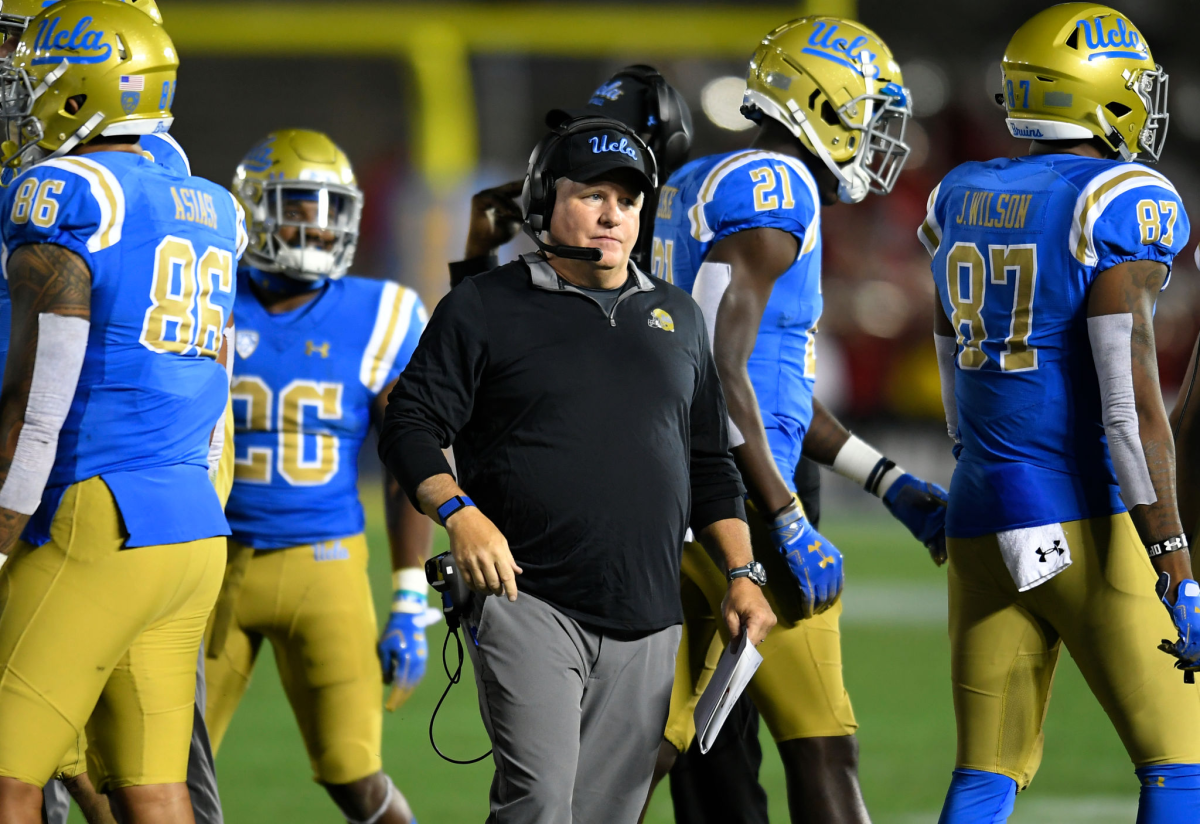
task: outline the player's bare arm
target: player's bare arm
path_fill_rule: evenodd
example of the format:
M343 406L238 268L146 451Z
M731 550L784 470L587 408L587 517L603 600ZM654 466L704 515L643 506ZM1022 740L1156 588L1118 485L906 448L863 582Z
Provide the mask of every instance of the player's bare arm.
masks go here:
M90 322L91 272L81 257L63 247L47 244L21 246L13 253L8 264L8 283L12 301L12 320L11 343L0 400L0 490L7 482L21 435L26 423L35 364L40 354L50 346L39 347L41 318L47 314ZM31 515L0 506L0 552L8 555Z
M515 562L506 539L493 522L476 507L468 506L460 509L448 518L445 523L453 556L470 588L477 592L496 595L506 594L511 602L516 600L518 592L515 577L523 571ZM422 510L432 519L438 520L438 506L452 498L466 495L450 474L438 474L427 479L418 486L417 494Z
M1135 416L1136 429L1151 489L1140 493L1127 488L1137 482L1128 478L1130 470L1123 467L1122 448L1109 431L1110 451L1116 451L1113 461L1131 517L1142 541L1148 547L1181 535L1183 531L1176 500L1175 449L1170 425L1162 399L1159 380L1153 322L1154 304L1168 274L1167 266L1155 261L1137 260L1120 264L1100 274L1091 288L1088 305L1089 331L1096 349L1095 319L1130 316L1132 321L1129 337L1133 400ZM1179 582L1191 576L1189 552L1185 549L1164 553L1151 558L1156 570L1171 575L1171 585L1166 596L1173 602ZM1106 433L1119 421L1111 421L1106 408Z
M705 261L730 266L731 280L720 302L715 325L714 358L725 395L730 418L746 441L732 450L751 498L766 518L792 504L792 495L773 460L747 365L756 341L763 314L776 280L795 262L798 250L797 239L789 233L773 228L757 228L735 233L715 244Z

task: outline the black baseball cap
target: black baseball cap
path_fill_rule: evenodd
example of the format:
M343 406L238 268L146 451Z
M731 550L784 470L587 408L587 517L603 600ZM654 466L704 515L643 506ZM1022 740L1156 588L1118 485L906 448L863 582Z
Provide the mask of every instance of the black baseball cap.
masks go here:
M578 109L553 109L546 114L545 121L547 126L552 129L571 119L584 116L596 116L610 118L625 123L640 134L649 134L657 124L648 122L653 112L649 100L654 91L650 83L635 74L619 72L595 90L585 106Z
M560 127L570 126L573 132L562 139L555 148L545 167L554 180L563 177L582 183L586 183L617 171L627 171L648 199L653 197L657 185L655 161L643 142L631 135L630 128L595 116L588 118L578 118L562 123ZM595 128L587 128L586 120L596 119Z

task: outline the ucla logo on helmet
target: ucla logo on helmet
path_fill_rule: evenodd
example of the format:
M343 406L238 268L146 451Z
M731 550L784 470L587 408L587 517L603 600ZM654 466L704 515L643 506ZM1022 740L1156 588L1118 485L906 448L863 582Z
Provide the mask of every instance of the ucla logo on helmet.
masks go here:
M243 166L247 171L256 172L262 172L268 170L273 163L273 144L276 137L272 135L249 151L243 162Z
M1082 30L1084 41L1088 50L1093 53L1088 56L1089 61L1099 58L1122 57L1137 59L1145 59L1148 55L1148 47L1142 40L1140 33L1126 24L1123 18L1117 17L1112 27L1105 27L1104 16L1097 15L1091 21L1081 20L1077 22L1077 31Z
M606 134L601 136L588 138L588 142L591 144L593 153L615 152L624 154L635 160L639 159L634 147L628 145L628 139L623 137L618 143L615 139L610 143Z
M103 42L105 34L103 30L91 30L92 16L82 17L71 30L59 27L63 19L59 15L44 20L39 24L34 43L34 52L50 52L32 60L31 65L67 62L78 64L90 64L103 63L111 57L113 49L111 44Z
M848 41L845 37L835 37L839 29L839 24L819 20L809 37L807 46L801 51L850 68L866 78L874 78L879 76L881 70L874 63L877 55L867 50L868 38L861 34Z
M613 102L623 95L622 80L616 80L609 83L604 84L594 91L589 104L593 105L602 106L604 101Z

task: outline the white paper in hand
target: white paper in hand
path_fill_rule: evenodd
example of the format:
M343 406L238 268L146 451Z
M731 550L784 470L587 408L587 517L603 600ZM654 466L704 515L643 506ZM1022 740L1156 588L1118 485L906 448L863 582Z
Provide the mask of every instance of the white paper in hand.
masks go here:
M711 679L697 705L694 715L697 739L702 753L707 753L713 744L723 724L743 691L764 659L750 643L744 630L723 653Z

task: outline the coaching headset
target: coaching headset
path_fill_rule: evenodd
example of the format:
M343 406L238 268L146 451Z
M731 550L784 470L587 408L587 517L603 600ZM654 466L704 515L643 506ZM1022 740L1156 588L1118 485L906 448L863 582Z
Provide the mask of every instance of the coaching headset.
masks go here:
M621 152L614 152L612 169L627 168L642 174L650 189L643 189L642 214L653 214L658 183L657 162L653 153L634 129L620 121L594 116L584 116L565 121L539 142L531 154L520 202L525 219L524 228L540 250L563 258L598 261L604 256L599 248L554 245L543 242L541 232L548 230L556 196L555 182L562 177L571 177L572 168L569 157L563 160L564 149L569 156L572 138L580 137L579 143L587 142L584 133L615 133L630 144L629 148L640 153L640 158ZM637 163L619 160L628 156Z

